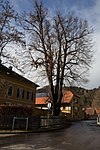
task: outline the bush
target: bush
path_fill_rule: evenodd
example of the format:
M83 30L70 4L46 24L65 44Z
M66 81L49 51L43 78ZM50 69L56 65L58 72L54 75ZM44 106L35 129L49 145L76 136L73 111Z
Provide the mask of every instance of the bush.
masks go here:
M18 106L0 106L0 117L5 116L3 117L7 116L5 117L10 116L32 116L33 112L33 109L28 107Z

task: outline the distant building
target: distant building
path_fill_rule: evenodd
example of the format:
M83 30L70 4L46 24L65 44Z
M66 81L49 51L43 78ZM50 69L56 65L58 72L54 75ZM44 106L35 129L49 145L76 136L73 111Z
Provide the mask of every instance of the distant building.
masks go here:
M66 116L68 119L79 120L84 118L84 114L82 108L83 108L82 105L81 101L79 96L75 95L73 92L69 91L64 91L63 93L63 97L61 103L61 114ZM50 96L49 98L48 93L37 93L36 96L37 94L36 98L35 105L38 109L43 109L41 110L45 109L48 109L48 105L47 107L48 102L50 102Z
M86 107L88 108L84 108L84 111L85 119L96 119L97 115L98 115L97 110L95 107Z
M71 91L69 89L68 91L64 91L63 94L62 102L61 111L68 119L77 120L84 119L84 114L82 108L83 110L82 101L81 102L80 97Z
M36 108L44 110L47 110L48 109L47 104L48 106L48 102L50 102L50 97L48 93L37 93L36 96L35 104Z
M12 70L12 67L6 68L8 67L6 67L0 63L0 106L1 104L4 105L21 105L25 106L34 107L36 95L36 89L38 86L38 85L32 82L18 74Z
M89 108L85 108L85 111L86 115L93 116L95 113L95 109L92 107L87 107Z

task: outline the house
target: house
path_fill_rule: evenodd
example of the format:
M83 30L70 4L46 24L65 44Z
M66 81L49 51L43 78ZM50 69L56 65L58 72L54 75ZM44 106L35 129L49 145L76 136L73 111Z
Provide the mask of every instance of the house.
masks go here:
M40 109L44 110L43 109L47 110L48 109L48 105L47 107L49 100L50 102L50 98L48 93L36 93L36 97L35 104L36 108Z
M98 106L98 108L93 106L89 106L91 107L84 108L85 119L96 119L97 117L100 113L100 108Z
M8 68L0 63L0 105L18 105L23 106L34 107L36 95L36 89L38 86L38 85L34 83L23 77L17 73L12 70L12 67L10 67Z
M69 91L65 91L64 90L63 95L62 101L61 106L62 104L61 108L61 112L69 119L75 120L79 120L84 118L84 114L82 109L83 109L82 105L82 101L81 101L79 96L72 92L73 91L67 90Z
M70 119L79 120L84 118L84 114L82 110L82 102L80 101L80 97L74 94L72 91L68 90L69 91L64 91L63 93L63 97L61 103L61 115L65 115L67 119ZM48 102L50 102L50 98L47 93L43 94L44 93L37 93L35 105L36 107L43 110L44 109L48 109Z
M93 116L95 113L95 109L92 107L88 107L84 109L86 110L85 111L86 115L91 116Z
M37 109L37 114L45 116L46 114L47 116L48 110L47 112L48 108L48 105L50 101L50 97L48 93L36 93L35 105L36 111Z

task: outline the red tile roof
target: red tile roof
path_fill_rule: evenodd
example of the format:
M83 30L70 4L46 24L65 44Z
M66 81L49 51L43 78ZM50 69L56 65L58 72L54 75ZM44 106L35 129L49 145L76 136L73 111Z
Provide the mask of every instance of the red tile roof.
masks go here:
M63 103L70 103L72 99L74 94L70 91L65 91L63 95L62 102Z
M72 99L74 94L70 91L65 91L67 92L64 92L62 100L62 103L70 103ZM36 97L35 105L36 104L45 104L51 99L47 96L43 96L45 97Z
M88 113L90 115L94 115L95 111L94 108L90 107L89 107L87 108L86 108L85 112L88 116Z
M48 102L49 98L50 97L37 97L35 101L35 104L46 104Z

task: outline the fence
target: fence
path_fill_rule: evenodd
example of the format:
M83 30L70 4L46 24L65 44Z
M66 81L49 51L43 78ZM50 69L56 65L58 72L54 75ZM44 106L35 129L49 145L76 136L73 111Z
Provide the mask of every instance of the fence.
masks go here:
M60 127L58 126L64 126L68 125L69 121L67 121L65 117L57 116L49 116L51 117L45 116L41 116L40 119L40 126L43 127L50 127L54 126L52 127L56 126Z
M3 118L5 117L0 117L0 130L32 130L36 129L40 127L40 117L38 116L33 116L21 117L23 116L19 117L9 116L11 117L7 117Z
M22 117L16 117L12 116L14 117L8 117L6 118L0 117L0 130L32 130L36 129L45 128L56 127L54 126L59 127L69 125L68 122L65 117L51 116L53 117L43 116L33 116L29 117L31 116L24 117L20 116Z

